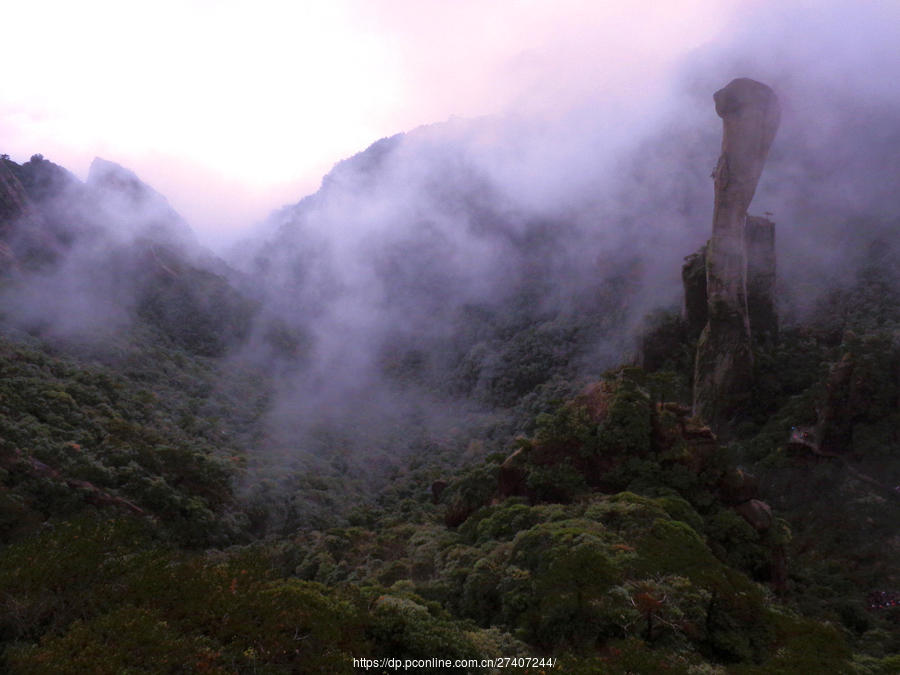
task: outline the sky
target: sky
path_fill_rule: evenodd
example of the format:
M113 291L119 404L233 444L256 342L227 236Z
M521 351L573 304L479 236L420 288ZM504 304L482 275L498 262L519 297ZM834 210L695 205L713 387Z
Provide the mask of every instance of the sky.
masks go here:
M637 101L661 86L677 59L717 37L739 7L758 4L748 0L665 0L605 2L594 0L210 0L156 0L149 2L110 0L34 0L4 4L4 47L8 58L0 76L0 152L21 163L37 152L85 179L91 160L97 155L128 167L165 196L209 245L228 241L276 208L314 192L331 166L383 137L456 116L473 117L511 112L553 117L587 97Z
M37 152L84 178L95 155L120 163L166 196L208 246L227 259L261 305L242 355L281 369L282 335L297 336L298 356L286 359L272 416L272 438L290 448L318 431L318 420L336 419L360 433L359 448L367 448L369 430L424 412L427 423L456 423L457 415L417 385L399 392L384 368L403 365L404 348L432 355L424 367L438 381L465 347L463 366L474 374L473 392L503 378L502 333L469 307L508 308L514 317L525 291L536 293L535 316L579 317L595 330L577 366L590 375L623 361L650 310L678 305L681 260L708 239L714 201L710 171L716 166L722 129L711 94L735 77L753 77L774 87L782 104L782 123L750 212L773 212L778 226L778 267L789 301L804 311L855 270L875 228L883 212L896 219L897 143L900 2L896 0L543 0L330 0L319 2L192 0L50 2L33 0L3 7L5 66L0 72L0 150L21 163ZM129 321L141 283L125 262L110 266L107 249L88 240L55 269L10 296L8 315L63 335L102 337ZM333 165L386 136L457 117L468 119L494 118L433 126L340 167L318 199L279 212L266 227L247 232L274 210L312 193ZM111 208L110 225L126 237L135 210ZM625 284L616 305L601 291ZM543 334L547 340L569 340L552 326Z

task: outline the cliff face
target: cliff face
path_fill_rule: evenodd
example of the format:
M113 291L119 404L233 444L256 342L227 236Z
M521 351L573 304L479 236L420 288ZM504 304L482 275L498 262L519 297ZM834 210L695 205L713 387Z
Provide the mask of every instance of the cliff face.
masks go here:
M702 332L708 321L708 301L706 271L706 259L707 245L703 245L697 252L686 257L682 270L682 278L684 290L684 314L692 339L696 339Z
M774 301L776 274L775 239L775 223L765 218L748 215L745 223L744 239L746 258L746 290L748 317L751 331L751 336L756 343L765 342L774 338L777 334L778 327Z
M30 203L24 187L10 168L8 160L0 160L0 228L0 234L7 234L10 224L23 218L33 223L39 217Z
M19 268L23 255L28 256L40 253L44 255L53 250L52 242L47 246L45 220L30 198L26 189L13 169L18 165L5 159L0 159L0 275L8 275Z
M694 411L720 432L749 390L753 364L752 345L754 331L761 337L775 332L775 318L772 294L775 274L774 224L764 218L748 217L747 212L780 120L780 109L774 92L765 85L746 78L735 79L714 95L717 114L723 119L722 151L714 173L715 195L712 237L702 252L688 259L683 272L688 321L691 326L698 326L705 320L698 343L694 382ZM706 295L705 318L701 298ZM705 277L699 270L705 267Z

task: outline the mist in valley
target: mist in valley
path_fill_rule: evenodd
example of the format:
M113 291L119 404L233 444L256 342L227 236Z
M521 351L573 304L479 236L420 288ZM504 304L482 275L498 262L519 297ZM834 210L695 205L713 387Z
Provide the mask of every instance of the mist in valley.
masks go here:
M528 117L521 113L435 124L380 141L331 170L317 193L272 215L260 237L243 243L231 258L262 295L261 321L278 318L302 346L298 366L280 379L270 419L274 436L303 452L307 431L331 420L354 453L401 452L389 431L415 420L426 436L470 415L517 405L525 393L556 376L587 380L637 356L637 338L652 310L680 308L680 262L710 237L713 171L722 129L710 95L736 76L749 76L771 85L781 98L784 118L750 212L776 221L781 323L789 326L805 318L830 291L850 283L874 244L891 249L898 239L895 187L900 169L896 161L898 95L877 66L898 61L889 28L893 7L834 4L825 9L796 7L743 12L718 40L692 53L674 68L666 87L627 102L605 99L599 92L551 116ZM241 353L266 361L272 353L258 331Z
M91 1L58 12L72 23L26 45L9 30L13 62L0 93L0 665L2 672L359 672L367 668L424 671L426 660L447 657L493 672L497 656L538 655L528 666L586 672L894 673L900 668L900 266L900 95L893 78L900 62L900 5L894 2L767 2L527 3L359 2L297 3L164 3L146 7L139 36L130 13ZM747 214L775 222L773 279L770 222L746 219L748 138L768 146L780 105L780 124ZM342 148L312 191L308 167L321 165L322 148ZM12 26L40 23L31 5L10 12ZM233 228L265 193L268 215ZM270 203L289 176L296 187L287 204Z
M890 67L900 59L890 28L899 17L892 3L765 4L741 6L721 34L672 65L663 84L641 91L638 70L628 94L592 91L590 82L569 83L570 95L551 107L535 89L502 114L434 123L391 136L334 165L317 192L274 212L239 244L213 255L202 248L166 200L126 170L98 160L85 184L70 175L40 203L46 231L58 234L51 259L13 271L2 295L7 324L44 337L103 343L145 320L177 344L221 360L222 369L255 368L266 377L267 407L250 451L261 471L281 479L296 470L354 472L364 484L382 480L411 456L432 451L463 457L479 433L497 439L479 451L502 450L530 417L612 367L639 359L638 341L652 311L680 311L680 263L710 236L713 171L722 134L710 95L736 77L752 77L775 88L783 108L782 123L750 211L776 221L780 314L784 325L801 320L833 289L850 283L872 247L896 248L900 94L892 84ZM195 319L202 328L178 332Z

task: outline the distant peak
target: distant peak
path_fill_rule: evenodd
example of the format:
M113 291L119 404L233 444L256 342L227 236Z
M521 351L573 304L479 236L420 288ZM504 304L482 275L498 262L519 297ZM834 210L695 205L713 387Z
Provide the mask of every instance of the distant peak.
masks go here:
M168 200L161 194L145 183L132 171L114 162L96 156L91 164L86 182L89 187L108 193L113 193L130 200L135 204L151 202L158 204L159 208L169 209Z
M95 157L90 166L87 181L88 185L101 186L116 186L120 187L124 184L144 185L135 173L114 162L99 157Z
M129 220L145 233L155 232L150 238L166 241L174 238L184 243L194 244L194 237L187 224L171 206L164 196L145 183L132 171L114 162L96 156L91 164L86 183L100 197L105 208L111 211L116 219L121 219L123 213L128 213Z

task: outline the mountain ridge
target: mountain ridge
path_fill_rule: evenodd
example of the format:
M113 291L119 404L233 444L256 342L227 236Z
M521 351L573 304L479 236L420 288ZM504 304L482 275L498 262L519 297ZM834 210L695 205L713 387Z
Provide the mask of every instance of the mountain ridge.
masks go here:
M488 156L464 121L383 139L336 167L317 193L277 212L266 240L246 248L237 268L182 247L156 223L172 216L132 172L99 163L127 193L94 213L90 188L40 157L24 168L3 159L8 211L22 214L29 185L46 228L65 224L69 197L74 227L52 256L23 261L21 273L2 278L0 361L0 590L12 603L0 608L0 661L13 672L120 671L172 659L193 670L351 672L360 654L407 659L534 653L575 672L889 673L898 658L896 505L883 490L900 481L900 377L898 291L890 222L855 223L843 273L825 280L811 254L807 270L792 269L803 225L798 204L779 218L781 327L755 348L751 386L726 444L689 411L697 338L676 305L680 257L705 230L694 194L712 201L701 167L667 178L681 135L648 138L615 181L552 214L515 190L513 143ZM772 173L789 176L788 151L775 145ZM796 280L804 275L829 282L806 296ZM816 230L821 250L834 243L828 224ZM693 162L699 141L688 133L684 152ZM116 216L129 220L109 238L103 233ZM28 224L1 222L3 234Z

